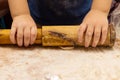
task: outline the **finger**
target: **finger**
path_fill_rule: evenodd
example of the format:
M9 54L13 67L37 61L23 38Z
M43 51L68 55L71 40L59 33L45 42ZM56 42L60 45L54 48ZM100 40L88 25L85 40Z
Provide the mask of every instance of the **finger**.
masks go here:
M21 28L18 28L17 31L17 43L19 47L20 45L20 48L23 44L23 30L25 29Z
M82 23L80 26L79 30L78 31L78 42L82 43L83 41L84 32L85 32L87 27L86 24Z
M88 25L85 37L85 47L89 47L91 40L93 35L94 27L93 25Z
M101 27L97 25L95 28L94 33L94 37L92 45L92 47L96 47L98 43L100 40L101 31Z
M25 28L24 31L24 46L27 47L29 46L30 42L30 28Z
M36 27L32 27L31 30L31 36L30 43L31 45L34 44L35 41L37 36L37 28Z
M15 39L16 35L15 37L17 29L16 27L12 27L11 30L10 35L10 39L13 44L16 44L16 37Z
M108 31L108 25L106 25L102 27L102 33L101 42L102 46L106 40Z

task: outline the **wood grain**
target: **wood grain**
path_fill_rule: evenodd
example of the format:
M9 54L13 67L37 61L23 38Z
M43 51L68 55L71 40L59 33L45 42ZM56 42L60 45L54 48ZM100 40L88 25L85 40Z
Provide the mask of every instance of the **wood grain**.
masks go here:
M84 42L80 44L78 41L78 31L80 26L45 26L43 27L42 28L42 33L43 37L42 38L42 42L43 46L84 46ZM112 24L110 25L109 26L107 37L105 43L103 45L99 44L101 43L99 42L98 46L107 46L111 47L114 46L115 41L116 37L116 33L114 28ZM92 43L92 40L91 41Z
M12 42L10 40L10 30L8 29L1 29L0 32L0 44L12 44ZM41 30L40 27L37 31L37 37L35 43L36 44L41 44L42 43L41 38L42 38L41 31Z

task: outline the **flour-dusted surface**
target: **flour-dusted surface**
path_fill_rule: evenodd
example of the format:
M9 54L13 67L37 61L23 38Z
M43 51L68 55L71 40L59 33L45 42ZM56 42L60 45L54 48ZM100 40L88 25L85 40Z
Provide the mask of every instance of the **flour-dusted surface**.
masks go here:
M99 49L87 51L82 50L66 51L58 50L50 49L52 50L39 48L33 50L29 49L26 50L22 49L14 50L7 48L1 48L3 53L1 53L0 62L0 79L3 80L44 80L45 74L49 73L52 74L59 75L62 79L63 80L119 80L120 72L120 63L119 65L120 59L120 53L118 52L119 51L114 49L112 50L107 50ZM3 52L4 51L8 51L7 52ZM16 49L18 48L13 48Z

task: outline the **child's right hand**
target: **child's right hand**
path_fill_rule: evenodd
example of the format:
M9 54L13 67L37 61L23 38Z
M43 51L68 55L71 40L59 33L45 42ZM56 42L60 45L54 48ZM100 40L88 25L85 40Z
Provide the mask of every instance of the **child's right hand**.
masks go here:
M10 38L11 42L14 44L18 44L18 46L23 46L24 45L26 47L30 45L34 44L35 40L36 40L37 32L37 27L34 21L30 15L19 15L21 16L17 16L13 18L13 21L11 29Z

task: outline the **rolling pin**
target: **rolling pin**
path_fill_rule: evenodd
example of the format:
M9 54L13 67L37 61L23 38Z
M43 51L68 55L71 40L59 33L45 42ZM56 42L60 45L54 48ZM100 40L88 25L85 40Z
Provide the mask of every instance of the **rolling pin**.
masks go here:
M10 40L10 29L0 29L0 44L12 44L12 42ZM38 30L37 28L37 37L35 43L36 44L41 44L42 42L41 38L42 39L41 31L40 27Z
M66 47L71 46L84 46L84 42L82 43L80 43L77 41L78 39L77 33L80 26L43 26L41 30L41 28L38 28L36 42L35 40L35 44L42 44L42 46L68 46ZM108 30L108 32L106 40L104 44L103 45L99 44L101 43L99 42L98 46L106 46L110 47L114 46L115 41L116 37L116 33L114 28L112 24L110 24ZM0 44L12 44L9 37L10 31L10 30L5 29L1 29L0 32Z
M83 43L79 43L78 40L78 31L80 26L46 26L42 27L42 45L45 46L64 46L62 47L66 46L64 47L73 46L84 46L84 41ZM106 40L104 44L102 45L101 45L99 41L98 46L108 46L110 47L114 46L115 41L116 37L116 33L113 25L111 24L110 23L108 30L108 32ZM92 44L92 40L91 39L91 43L90 45Z

